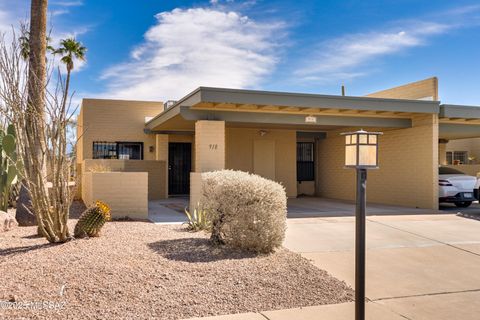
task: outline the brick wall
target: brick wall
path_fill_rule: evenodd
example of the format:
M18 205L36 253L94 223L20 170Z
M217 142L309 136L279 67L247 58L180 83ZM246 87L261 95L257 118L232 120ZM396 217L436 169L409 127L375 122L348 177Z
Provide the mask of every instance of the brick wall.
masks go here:
M111 208L112 218L119 218L128 217L134 219L148 219L148 174L145 172L109 172L101 173L85 172L83 182L84 187L82 192L82 196L87 206L92 204L97 200L101 200L108 204Z
M464 151L468 152L468 157L472 157L476 158L471 161L471 164L480 164L480 138L473 138L469 139L450 140L446 145L445 151Z
M155 134L144 134L145 117L153 117L159 114L163 109L162 102L127 101L121 100L83 99L80 113L78 119L77 134L79 138L77 153L77 163L81 163L85 159L92 159L93 147L93 141L101 141L114 142L118 141L143 142L144 146L144 160L155 160L156 156L156 152L150 152L149 147L156 145Z
M413 118L413 128L384 131L384 135L380 137L379 156L380 169L368 171L367 194L368 201L387 204L423 208L438 208L438 128L437 123L439 118L435 115L426 115ZM344 169L345 150L344 145L344 139L338 132L328 132L327 138L319 141L318 182L318 194L322 197L350 200L355 200L355 169Z
M166 163L165 161L145 160L126 160L114 159L89 159L84 161L82 168L82 172L85 173L89 172L91 168L99 165L107 167L116 172L144 172L148 174L148 196L149 200L163 199L167 198L167 178ZM83 189L83 182L81 187Z
M367 95L367 97L387 98L406 99L411 99L415 100L419 99L432 100L438 100L438 79L435 77L415 82L384 90L373 93Z

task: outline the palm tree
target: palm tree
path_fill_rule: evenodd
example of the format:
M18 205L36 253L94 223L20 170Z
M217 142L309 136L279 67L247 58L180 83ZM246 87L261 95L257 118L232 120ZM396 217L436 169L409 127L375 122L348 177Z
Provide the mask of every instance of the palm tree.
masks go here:
M22 36L18 38L20 45L20 53L23 59L26 61L29 59L30 51L30 46L29 41L30 43L29 37L30 39L30 33L28 30L22 29ZM46 51L52 52L52 53L56 50L49 44L51 40L51 39L48 35L46 38Z
M79 60L84 61L87 49L82 44L82 43L77 41L73 38L69 38L61 40L60 44L60 48L53 51L54 54L59 54L64 56L59 60L66 65L67 73L63 101L63 105L65 106L68 95L70 80L71 71L74 69L74 60Z
M30 29L29 33L23 33L22 48L22 56L26 58L25 54L28 53L28 76L27 111L25 115L25 130L32 140L32 149L30 153L33 157L24 162L24 168L28 176L32 175L36 172L46 177L46 166L40 164L44 163L42 153L45 148L43 126L43 120L45 116L45 89L47 78L46 58L47 40L47 34L46 30L47 20L47 12L48 0L31 0ZM17 205L16 218L20 225L35 225L35 217L32 213L32 199L29 191L22 185L19 198ZM40 220L36 219L40 228Z

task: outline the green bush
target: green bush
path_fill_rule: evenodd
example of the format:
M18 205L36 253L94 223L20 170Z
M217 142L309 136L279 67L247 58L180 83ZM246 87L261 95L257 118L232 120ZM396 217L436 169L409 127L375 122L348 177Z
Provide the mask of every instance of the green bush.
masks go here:
M287 208L287 200L284 187L278 183L247 172L228 170L202 173L202 207L210 212L212 216L212 241L217 244L226 244L234 247L261 253L271 252L282 244L285 236Z

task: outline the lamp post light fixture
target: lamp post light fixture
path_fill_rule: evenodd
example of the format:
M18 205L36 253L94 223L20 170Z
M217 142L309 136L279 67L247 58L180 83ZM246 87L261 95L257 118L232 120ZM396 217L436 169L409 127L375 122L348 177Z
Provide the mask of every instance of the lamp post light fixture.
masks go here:
M354 132L342 133L345 137L345 167L356 169L357 182L356 191L356 209L355 213L356 217L355 248L355 320L365 320L365 260L366 250L365 246L366 240L366 216L365 212L366 204L366 191L367 169L378 169L378 136L384 133L379 132L368 132L362 130Z

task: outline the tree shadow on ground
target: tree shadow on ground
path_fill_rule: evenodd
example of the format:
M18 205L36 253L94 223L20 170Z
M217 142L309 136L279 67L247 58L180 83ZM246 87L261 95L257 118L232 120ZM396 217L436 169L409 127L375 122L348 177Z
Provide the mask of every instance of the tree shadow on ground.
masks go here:
M42 243L44 244L40 244L29 246L15 247L4 249L0 249L0 257L4 257L11 256L24 253L31 251L32 251L45 248L50 246L53 244L47 243Z
M256 253L244 251L225 246L216 246L212 245L209 239L201 238L182 238L180 239L164 240L148 244L149 248L169 260L188 262L192 263L203 262L211 262L223 260L240 259L244 259L253 258L258 256Z

